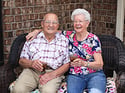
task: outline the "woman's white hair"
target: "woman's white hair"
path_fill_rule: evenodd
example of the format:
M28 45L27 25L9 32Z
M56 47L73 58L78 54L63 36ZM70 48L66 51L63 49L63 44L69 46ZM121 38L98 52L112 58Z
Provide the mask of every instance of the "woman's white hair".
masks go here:
M78 8L79 9L75 9L72 13L71 18L72 21L74 21L74 16L76 15L83 14L85 16L85 20L86 20L90 22L90 14L87 10Z

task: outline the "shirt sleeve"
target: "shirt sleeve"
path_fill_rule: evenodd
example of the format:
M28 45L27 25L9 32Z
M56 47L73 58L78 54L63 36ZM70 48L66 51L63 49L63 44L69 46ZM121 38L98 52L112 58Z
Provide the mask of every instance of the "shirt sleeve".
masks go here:
M65 48L64 53L63 64L65 64L69 62L70 62L69 52L68 45L69 42L67 38L65 44L66 45Z
M101 48L101 44L99 38L95 35L94 34L93 45L92 50L93 54L96 53L101 53L102 52Z
M29 50L29 43L26 41L21 52L20 58L23 58L30 59Z

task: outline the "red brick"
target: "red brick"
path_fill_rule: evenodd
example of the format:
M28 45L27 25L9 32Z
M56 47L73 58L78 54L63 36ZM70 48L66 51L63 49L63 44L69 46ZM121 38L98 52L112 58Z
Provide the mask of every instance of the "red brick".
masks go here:
M33 27L33 22L31 21L26 21L28 22L23 22L22 24L22 28L28 28Z
M3 1L2 4L3 7L8 7L9 5L9 1Z
M41 0L41 4L44 5L48 4L47 3L47 1L45 0Z
M10 0L9 5L9 7L12 7L10 8L15 7L15 1L14 0Z
M33 13L33 7L25 7L27 8L23 8L23 13L29 14Z
M98 10L98 14L100 15L104 15L105 16L107 11L102 10Z
M41 25L41 21L35 21L34 23L34 27L40 27Z
M45 0L34 0L34 4L37 5L41 5L41 1L43 1ZM50 1L48 3L50 2L50 4L52 0L46 0L46 1Z
M4 16L3 19L4 24L5 23L9 23L14 22L14 17L12 16Z
M22 21L25 21L30 19L30 15L22 15Z
M35 3L34 0L27 0L28 6L32 6L36 4Z
M13 32L4 32L3 37L4 35L4 39L5 38L13 37Z
M15 15L21 14L21 9L19 8L13 8L12 10L12 14Z
M11 30L11 24L4 24L3 26L3 30Z
M15 22L19 22L23 20L22 19L21 15L16 15L15 18Z
M22 27L22 23L16 23L18 22L12 24L12 29L21 29Z
M5 39L4 41L4 45L11 45L11 39Z
M4 57L5 65L8 61L9 55L9 51L8 53L4 54Z
M37 6L39 7L34 7L34 13L40 13L45 11L45 7L43 6Z
M101 5L102 9L107 9L107 10L111 9L111 4L103 4Z
M44 13L40 13L39 15L39 19L43 19L43 16L46 14Z
M16 7L18 7L22 6L22 0L15 0L16 3L15 4Z
M10 9L5 9L2 11L4 11L3 15L10 15Z
M8 53L10 51L10 47L12 47L7 45L5 46L4 47L4 51Z
M21 0L22 2L22 6L26 6L27 4L27 0Z
M33 19L35 20L35 15L33 14L28 15L30 16L30 20L34 20Z
M24 30L17 30L16 32L16 36L18 36L24 33Z

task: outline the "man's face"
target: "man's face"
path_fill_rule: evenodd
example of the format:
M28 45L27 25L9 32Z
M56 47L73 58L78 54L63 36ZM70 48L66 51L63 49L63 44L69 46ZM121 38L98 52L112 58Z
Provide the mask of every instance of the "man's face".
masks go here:
M57 32L59 25L58 18L55 14L49 13L51 14L46 14L43 21L42 20L41 24L43 28L43 31L48 34L55 34Z

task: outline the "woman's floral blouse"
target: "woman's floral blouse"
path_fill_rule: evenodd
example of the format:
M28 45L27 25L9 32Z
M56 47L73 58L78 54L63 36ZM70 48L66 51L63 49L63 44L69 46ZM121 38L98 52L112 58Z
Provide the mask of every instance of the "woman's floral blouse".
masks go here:
M77 41L76 38L76 32L74 31L62 31L62 34L66 36L69 40L69 52L70 54L68 55L73 55L77 56L77 57L82 59L83 60L87 62L93 62L94 60L93 54L96 53L101 53L101 46L99 38L95 35L91 33L89 33L87 37L86 36L85 40L81 41ZM96 72L96 70L88 68L89 67L85 67L81 66L83 67L70 67L69 72L69 74L82 75L87 75L85 74Z

